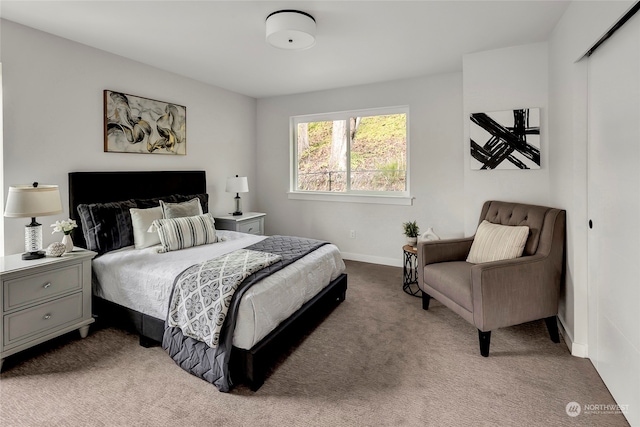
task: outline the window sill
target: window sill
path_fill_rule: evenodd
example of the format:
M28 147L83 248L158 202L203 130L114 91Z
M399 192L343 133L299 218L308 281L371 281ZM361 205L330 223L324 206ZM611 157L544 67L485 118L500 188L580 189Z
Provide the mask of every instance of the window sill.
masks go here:
M414 197L410 196L369 195L351 194L323 193L299 192L288 192L288 198L292 200L305 200L316 201L339 202L356 203L379 204L412 206Z

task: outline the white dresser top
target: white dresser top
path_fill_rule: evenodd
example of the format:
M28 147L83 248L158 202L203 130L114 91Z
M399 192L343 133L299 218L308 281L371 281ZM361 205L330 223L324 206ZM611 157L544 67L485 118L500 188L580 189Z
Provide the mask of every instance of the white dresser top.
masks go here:
M66 262L72 259L94 258L97 254L94 252L80 248L74 248L73 252L66 253L59 257L45 257L33 260L22 260L22 253L0 257L0 274L24 270L43 265L51 265L62 262Z

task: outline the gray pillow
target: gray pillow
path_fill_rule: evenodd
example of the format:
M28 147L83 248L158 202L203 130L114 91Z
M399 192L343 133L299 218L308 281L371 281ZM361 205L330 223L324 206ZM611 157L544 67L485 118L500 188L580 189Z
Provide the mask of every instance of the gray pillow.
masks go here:
M183 202L188 201L196 197L200 199L200 201L203 213L208 213L208 194L204 193L200 194L184 195L177 194L172 196L171 199L162 198L163 201L172 203L177 202Z
M194 198L188 201L180 203L170 203L160 200L160 205L164 219L179 218L195 216L204 214L199 198Z

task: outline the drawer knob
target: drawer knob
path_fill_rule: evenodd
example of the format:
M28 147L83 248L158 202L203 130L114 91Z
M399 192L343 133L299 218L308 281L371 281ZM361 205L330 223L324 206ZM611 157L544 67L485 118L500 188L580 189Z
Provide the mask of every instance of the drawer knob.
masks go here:
M45 289L47 289L51 287L51 283L49 282L43 285L44 290Z
M43 317L44 320L48 320L52 317L51 314L45 314Z

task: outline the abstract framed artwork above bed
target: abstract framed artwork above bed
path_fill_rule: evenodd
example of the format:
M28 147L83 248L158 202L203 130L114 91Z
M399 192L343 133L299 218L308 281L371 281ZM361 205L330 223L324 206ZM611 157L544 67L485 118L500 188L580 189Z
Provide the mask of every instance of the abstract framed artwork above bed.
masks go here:
M174 355L172 347L186 341L183 336L173 343L163 343L163 348L186 370L212 383L222 391L227 391L237 383L246 383L254 392L261 386L269 369L275 361L333 310L346 296L347 278L339 251L334 245L324 244L313 250L294 263L293 270L303 267L315 271L307 276L288 276L287 266L275 268L273 274L260 277L253 286L238 292L236 316L222 326L233 333L233 344L224 365L229 378L217 379L211 377L211 372L198 372L185 366L194 364L192 360L181 362ZM170 254L158 254L153 247L135 250L134 246L105 250L94 263L94 311L99 321L133 330L139 334L141 345L151 346L176 333L165 325L169 289L179 273L219 252L226 253L234 248L260 249L255 244L270 246L278 236L257 236L229 231L218 231L223 242L175 251ZM201 202L205 216L208 210L205 171L168 171L164 172L75 172L69 174L70 210L73 218L78 218L78 205L115 205L119 216L125 210L119 204L149 207L163 199L181 201L196 196ZM300 300L291 304L293 312L279 312L280 308L270 308L270 301L278 301L288 294L301 294ZM138 276L155 290L147 305L136 282L126 277ZM130 292L133 296L118 300L111 290L105 293L103 287L114 281L120 293ZM198 341L189 341L188 347L198 348L199 354L215 350ZM267 313L273 322L262 320L251 311L254 306ZM74 239L78 246L87 246L82 231L77 229ZM166 275L156 274L167 264L173 265L173 273ZM123 273L113 281L103 275L103 271ZM118 259L126 259L123 265L130 265L133 272L118 267ZM294 283L302 292L289 292L287 283ZM178 259L166 264L162 257L173 254ZM141 274L146 269L153 270L155 275ZM121 244L131 243L124 240L110 239ZM121 220L115 228L125 229ZM324 276L315 273L320 269L325 269ZM157 302L159 293L167 297ZM109 234L102 224L97 228ZM179 354L189 351L177 349Z
M164 102L104 89L104 152L186 155L186 107L171 103Z

